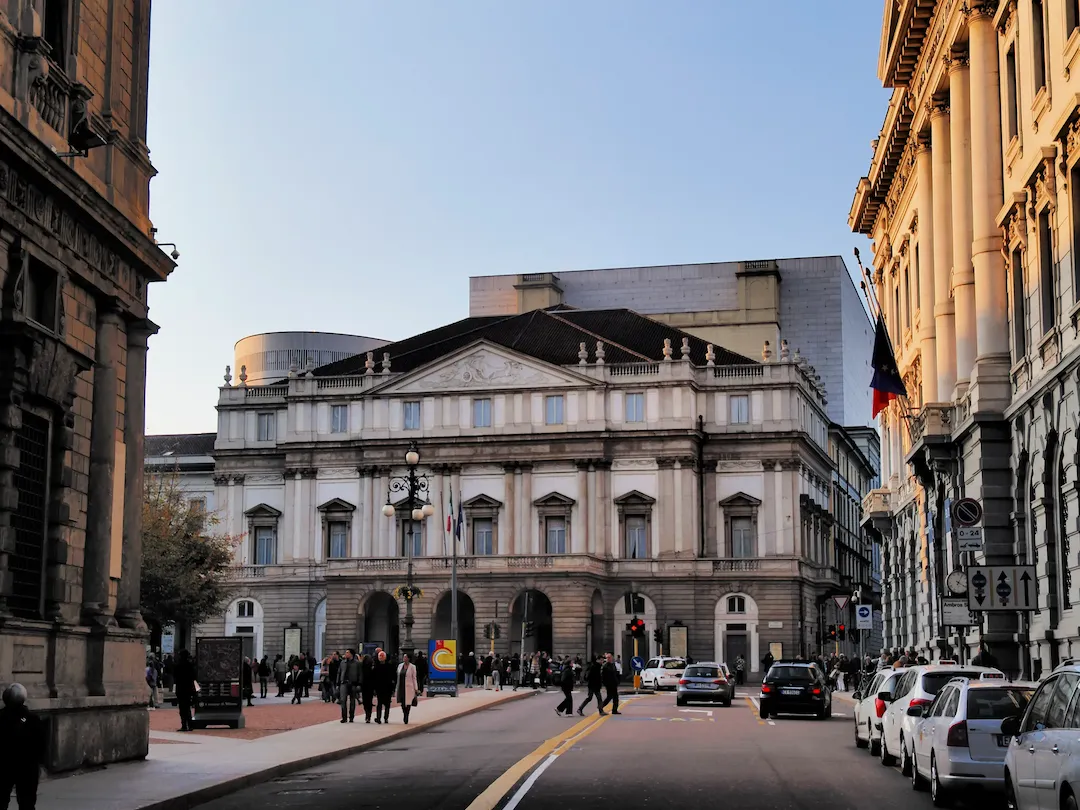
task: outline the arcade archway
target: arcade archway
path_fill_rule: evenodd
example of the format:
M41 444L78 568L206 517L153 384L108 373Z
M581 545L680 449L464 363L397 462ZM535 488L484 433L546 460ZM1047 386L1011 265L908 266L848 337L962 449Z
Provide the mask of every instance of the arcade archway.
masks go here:
M550 600L542 591L531 589L520 593L511 607L510 638L510 651L525 654L537 652L546 652L550 655L558 655L560 651L554 650L553 635L552 606ZM531 623L532 635L522 635L526 623Z
M367 644L376 643L384 649L393 653L399 651L399 607L397 601L389 593L378 591L371 594L365 605L364 612L364 631L363 642Z
M459 654L466 655L471 651L475 651L475 609L472 599L465 593L458 589L458 630L457 637ZM452 593L448 590L439 600L435 609L432 626L432 639L451 639L452 621Z

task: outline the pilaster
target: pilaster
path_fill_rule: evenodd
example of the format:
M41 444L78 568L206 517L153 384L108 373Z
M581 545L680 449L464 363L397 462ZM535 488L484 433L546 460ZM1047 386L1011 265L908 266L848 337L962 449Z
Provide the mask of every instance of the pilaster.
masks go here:
M935 307L935 244L934 223L936 199L934 195L935 187L933 177L933 148L929 137L921 134L918 139L917 162L917 193L919 217L922 224L919 233L920 250L919 309L919 319L918 334L922 372L923 400L932 402L938 399L938 382Z
M957 385L953 395L954 400L966 390L974 365L977 349L974 280L971 254L973 237L972 228L972 193L971 184L972 170L970 92L970 72L967 51L955 50L947 57L950 85L949 91L952 222L952 284L955 315ZM943 397L949 392L942 390L938 394Z
M950 397L956 382L956 343L953 301L951 297L951 269L953 257L952 220L952 201L951 118L947 97L936 97L930 107L931 136L934 147L932 157L933 193L934 206L932 223L934 256L932 269L935 306L932 311L934 316L937 360L937 396Z

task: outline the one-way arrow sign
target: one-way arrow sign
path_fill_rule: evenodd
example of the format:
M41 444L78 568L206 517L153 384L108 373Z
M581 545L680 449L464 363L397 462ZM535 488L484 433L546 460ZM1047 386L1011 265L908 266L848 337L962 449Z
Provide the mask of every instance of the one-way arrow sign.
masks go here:
M969 608L973 611L1032 611L1037 609L1037 594L1034 586L1035 578L1034 566L972 566L967 569Z

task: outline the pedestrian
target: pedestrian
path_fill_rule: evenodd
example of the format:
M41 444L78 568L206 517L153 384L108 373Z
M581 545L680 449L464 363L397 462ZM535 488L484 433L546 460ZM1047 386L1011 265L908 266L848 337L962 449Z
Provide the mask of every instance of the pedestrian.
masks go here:
M371 656L364 654L360 660L361 678L360 684L361 698L365 715L365 722L370 724L374 701L375 686L374 667L374 662Z
M463 665L464 687L468 689L472 687L477 668L477 663L475 653L471 651L466 657Z
M271 672L271 668L268 661L268 657L264 655L258 665L258 674L260 685L260 699L266 699L268 696L268 683Z
M775 659L770 650L765 655L762 659L763 670L766 675L770 669L775 661Z
M998 668L998 660L990 651L988 645L984 642L980 642L978 654L972 659L972 665L993 668Z
M157 683L158 671L152 660L148 660L145 672L145 677L149 692L149 703L148 708L155 711L157 707Z
M510 660L510 669L511 681L513 685L513 691L517 691L521 683L521 658L519 653L514 653Z
M608 703L613 703L612 715L619 715L619 700L618 691L620 676L612 653L606 653L606 660L602 672L602 681L606 694L605 698L600 708L602 709L606 707Z
M295 704L301 706L306 676L305 670L301 668L301 662L298 660L293 662L291 671L287 677L286 681L292 692L292 697L290 701L290 705Z
M740 686L745 684L745 671L746 661L742 654L738 654L735 664L736 678L736 685Z
M607 714L603 709L603 700L601 692L603 684L603 665L599 658L592 661L586 671L585 678L588 690L588 697L579 705L577 712L580 716L584 716L584 707L595 697L599 714L603 716Z
M0 809L7 810L11 793L14 788L19 810L35 810L40 768L45 756L46 742L43 723L37 714L27 707L27 692L24 686L18 683L11 683L4 691L2 697L3 707L0 711Z
M408 724L411 708L418 706L418 688L416 668L411 662L409 654L405 654L396 674L396 699L402 710L404 724Z
M246 701L247 707L253 707L252 698L253 691L252 684L252 671L251 660L245 656L241 672L241 684L242 696Z
M275 659L273 669L278 691L277 697L280 698L284 696L284 692L285 684L289 669L289 667L285 660L283 655L278 654Z
M556 715L563 716L564 711L567 718L573 715L573 699L572 694L574 683L574 675L572 666L567 663L563 667L559 676L559 682L564 696L563 700L556 709Z
M394 677L395 673L393 665L387 658L385 651L379 650L374 668L373 677L376 702L376 724L388 723L391 700L393 694L395 683Z
M353 649L346 649L344 660L340 660L336 669L337 678L336 691L341 707L341 723L354 722L357 700L357 693L360 689L363 675L361 663L356 657Z
M174 669L175 689L180 717L182 725L179 731L189 733L192 729L192 706L199 688L195 678L195 668L189 650L181 649L177 655Z
M623 675L623 665L621 655L616 656L614 664L619 678L621 682Z

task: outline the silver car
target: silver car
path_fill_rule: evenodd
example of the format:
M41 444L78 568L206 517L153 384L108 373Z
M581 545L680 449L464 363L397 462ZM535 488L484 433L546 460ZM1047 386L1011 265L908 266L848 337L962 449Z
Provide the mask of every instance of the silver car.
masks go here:
M713 662L699 662L687 666L678 682L676 702L678 706L684 706L691 701L719 702L726 707L731 705L734 695L734 680L726 664Z

